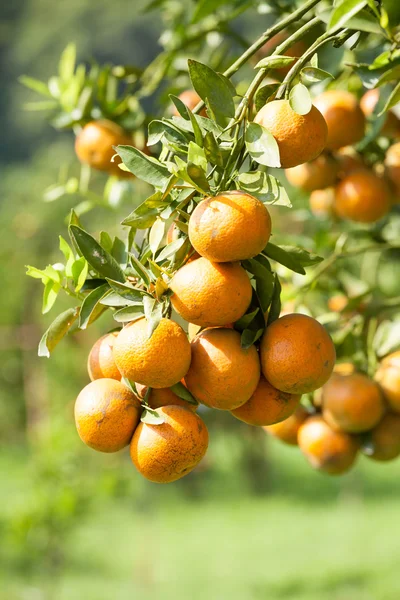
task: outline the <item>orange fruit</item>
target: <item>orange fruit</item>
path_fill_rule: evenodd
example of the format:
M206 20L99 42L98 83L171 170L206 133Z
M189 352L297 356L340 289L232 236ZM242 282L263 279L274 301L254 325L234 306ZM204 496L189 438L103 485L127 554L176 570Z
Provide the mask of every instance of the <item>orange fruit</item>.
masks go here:
M278 319L268 326L262 338L260 347L262 372L268 381L276 388L287 393L298 394L309 393L322 386L329 378L334 367L336 355L333 343L327 331L317 320L302 314L288 314Z
M121 177L132 176L132 174L121 170L118 166L122 161L117 155L112 163L111 160L116 153L113 146L124 145L132 145L132 140L123 129L111 121L103 120L90 122L84 126L82 130L77 135L75 143L75 151L80 161L87 164L96 169Z
M360 101L360 107L366 117L372 115L380 97L379 89L375 88L367 91L362 97ZM392 111L388 111L381 129L382 135L389 137L398 137L400 133L400 121Z
M300 449L310 463L312 467L332 475L341 474L349 470L354 463L358 453L359 445L356 438L344 432L333 430L324 420L321 416L316 415L307 419L300 427L298 434L298 444Z
M186 374L189 368L191 357L190 344L184 331L177 323L169 319L163 318L151 336L149 337L147 320L143 318L126 325L120 332L114 344L114 357L118 368L123 376L132 381L154 388L161 388L170 387L180 381Z
M188 372L185 377L185 384L198 401L210 407L225 410L233 410L248 401L256 389L260 378L260 366L257 351L254 345L246 349L241 347L241 335L233 329L219 328L211 328L203 331L197 335L191 343L192 349L192 361Z
M329 309L333 312L340 312L344 310L348 304L349 300L350 299L343 294L337 294L329 298L327 304Z
M149 480L158 483L167 483L175 481L186 475L195 468L207 451L208 443L208 433L205 423L196 413L184 407L174 405L157 408L156 412L164 419L163 423L154 425L141 422L135 431L130 446L130 452L131 458L139 473Z
M368 434L369 441L372 447L372 451L366 451L365 454L370 458L377 461L389 461L397 458L400 454L400 415L391 413L385 415L378 425Z
M374 381L364 374L356 372L348 375L333 374L329 381L324 386L322 392L322 410L325 421L333 428L350 433L359 433L367 431L376 426L383 416L385 411L385 406L382 394L378 386Z
M338 167L334 158L326 154L322 154L312 161L292 168L285 171L286 176L290 184L307 192L311 192L315 190L322 190L334 185L336 181Z
M268 210L260 200L244 192L238 191L228 191L213 197L209 197L201 201L194 210L189 221L189 239L195 250L202 256L213 262L232 262L252 258L261 252L265 247L271 235L271 220Z
M151 408L156 409L165 406L175 405L184 407L193 410L197 410L197 405L188 403L173 392L171 388L152 388L147 398L147 402ZM144 399L148 390L148 387L138 383L136 383L136 388L140 399Z
M75 407L75 421L79 436L86 445L98 451L110 453L118 451L129 444L140 418L141 408L138 398L124 385L115 379L103 378L91 382L81 391L76 400Z
M98 339L89 353L87 366L89 376L92 381L101 378L109 378L119 380L121 379L121 375L115 363L113 352L113 348L115 340L119 332L117 331L105 335Z
M371 171L361 170L350 174L339 183L336 189L334 209L339 216L356 222L367 223L372 223L379 220L389 212L391 205L390 191L384 180L380 178Z
M315 98L314 103L325 119L328 129L328 137L326 147L331 150L336 150L345 146L349 146L358 142L364 137L365 125L365 117L359 105L357 97L348 91L340 90L329 90L324 92Z
M309 415L309 414L300 404L291 416L282 421L275 424L263 427L266 432L279 439L283 442L290 445L297 445L297 439L299 428Z
M336 363L333 372L342 375L349 375L354 373L355 371L355 367L352 363L346 362L342 363Z
M323 117L314 105L307 115L300 115L292 110L288 100L274 100L266 104L257 114L254 121L268 130L274 137L279 147L281 168L290 168L315 159L325 148L327 137L327 126Z
M338 165L338 177L341 178L345 177L351 173L357 171L361 169L365 169L365 165L363 161L362 156L356 152L351 146L346 146L337 150L334 155L336 161Z
M396 351L386 356L381 362L375 375L375 379L378 383L383 391L385 397L392 410L400 414L400 351Z
M250 280L245 270L237 263L213 263L205 258L200 258L186 264L177 271L170 282L169 286L173 292L171 299L172 305L175 310L182 318L191 323L202 327L221 326L237 321L246 311L251 301L252 291Z
M384 163L385 167L385 175L389 180L393 187L395 192L399 197L400 193L400 142L399 142L389 147L387 151Z
M335 214L334 206L335 200L335 189L332 187L321 190L315 190L311 193L309 198L310 210L316 217L321 218L326 218L333 217Z
M265 426L280 422L288 418L295 410L299 404L301 396L286 393L280 391L275 388L261 375L259 382L255 391L248 401L239 407L231 411L236 418L250 425L259 426Z

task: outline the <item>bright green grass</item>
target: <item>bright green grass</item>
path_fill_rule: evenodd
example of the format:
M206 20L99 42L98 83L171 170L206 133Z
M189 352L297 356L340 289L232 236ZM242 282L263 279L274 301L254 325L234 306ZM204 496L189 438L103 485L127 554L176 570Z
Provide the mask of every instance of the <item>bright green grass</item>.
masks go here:
M39 575L26 581L23 576L6 576L0 590L1 600L263 600L396 600L400 599L399 554L400 550L399 479L400 464L378 465L362 460L354 475L341 479L326 478L311 471L296 451L274 443L272 480L274 487L271 495L252 498L221 486L216 494L216 483L211 483L211 497L201 501L173 500L167 486L148 485L153 498L150 510L141 502L111 501L101 504L86 522L78 527L68 545L68 564L57 581L50 582Z

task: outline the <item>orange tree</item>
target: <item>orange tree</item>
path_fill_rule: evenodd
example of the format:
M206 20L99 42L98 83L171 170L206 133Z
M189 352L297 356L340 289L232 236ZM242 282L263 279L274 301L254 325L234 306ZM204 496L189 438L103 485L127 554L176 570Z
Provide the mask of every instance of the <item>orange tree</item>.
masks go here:
M51 197L77 191L82 201L71 211L68 227L69 241L60 236L60 249L66 260L41 270L30 266L27 273L44 283L43 312L51 310L61 291L72 297L73 305L54 320L39 342L39 355L48 357L63 337L85 329L105 313L112 314L118 334L91 352L89 374L93 380L78 397L76 415L81 439L103 451L114 451L131 442L131 458L140 472L153 481L174 481L194 468L206 451L208 438L204 423L192 410L198 403L228 411L249 423L269 427L295 413L300 401L318 414L299 425L299 445L312 465L329 473L341 473L352 465L360 447L370 456L397 456L397 450L376 447L395 436L395 425L385 437L387 411L380 386L368 380L374 391L365 401L377 403L377 418L366 427L357 422L365 407L351 403L359 378L374 376L379 358L399 346L398 328L387 314L398 306L381 265L396 264L400 243L396 205L399 176L395 141L398 131L395 108L399 98L398 8L390 2L343 0L332 8L319 0L275 3L276 23L230 64L215 50L200 60L189 59L184 77L179 71L184 52L197 50L200 59L209 36L240 37L230 26L231 19L246 10L266 10L263 2L200 2L192 9L169 13L170 23L162 38L166 49L143 71L132 66L76 68L73 46L67 48L60 62L60 73L46 84L24 77L23 83L49 97L43 106L53 111L52 123L59 128L74 128L76 153L83 166L79 179L65 177L46 193ZM123 219L124 240L102 231L97 241L80 218L105 197L111 206L122 193L139 194L147 183L152 192ZM310 209L332 221L305 220L304 235L279 231L270 216L269 205L292 207L281 168L285 168L288 181L315 195ZM336 354L366 375L337 374L347 402L328 394ZM170 106L158 116L145 114L141 100L170 87ZM91 168L110 174L102 197L90 188ZM238 72L257 56L256 74L249 83L239 79ZM152 408L150 398L156 390L165 390L165 404ZM201 328L189 343L184 322ZM359 103L362 84L375 95ZM181 94L177 81L190 82L193 90ZM115 378L103 378L103 356ZM323 63L326 47L333 47L331 65ZM170 9L170 2L158 1L148 7ZM121 439L120 420L129 425ZM359 256L367 256L367 267L360 267ZM167 409L178 396L180 408ZM353 418L351 431L340 425L348 422ZM124 414L127 401L133 416ZM291 272L305 276L303 284ZM371 256L379 256L373 269ZM318 265L306 275L306 267Z

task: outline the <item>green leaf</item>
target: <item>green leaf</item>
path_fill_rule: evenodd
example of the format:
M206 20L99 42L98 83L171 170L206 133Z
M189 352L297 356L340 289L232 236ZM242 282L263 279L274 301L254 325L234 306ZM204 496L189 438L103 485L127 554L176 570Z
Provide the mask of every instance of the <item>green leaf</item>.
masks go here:
M220 149L212 132L207 132L204 137L204 151L206 159L212 164L218 166L222 168L224 164L224 161Z
M256 309L242 316L239 320L235 322L235 329L242 331L248 327L252 322L256 316L259 312L260 309L257 307Z
M346 27L348 21L364 8L367 4L367 0L343 0L335 6L332 12L328 26L328 30L337 30L343 27Z
M270 167L280 167L281 165L278 145L275 139L269 131L260 125L255 123L250 123L246 130L245 137L245 141L247 149L252 158L258 163Z
M23 75L18 78L19 82L26 87L38 93L47 97L52 98L52 96L48 88L47 84L41 81L28 76Z
M322 69L314 67L309 66L305 67L301 70L301 76L305 78L312 83L318 82L327 79L334 79L334 76L330 73Z
M45 314L50 311L54 304L57 298L59 292L61 288L60 284L55 282L52 280L48 280L44 288L42 306L42 314Z
M301 83L298 83L291 88L289 96L289 102L291 107L297 114L301 115L305 115L309 113L312 107L312 103L310 95L308 90L306 86Z
M257 69L263 68L264 69L278 69L292 64L295 60L295 58L282 55L271 55L264 58L257 63L254 68Z
M149 243L153 256L154 256L160 246L165 234L165 227L166 223L161 218L157 218L155 222L152 226L149 235Z
M151 277L149 272L146 268L139 260L135 255L131 254L130 255L130 260L132 267L134 270L142 280L147 287L149 287L151 282Z
M100 304L100 300L105 296L109 288L107 284L103 284L88 294L84 300L81 307L79 317L79 328L83 330L85 329L99 317L106 309L105 305Z
M89 266L88 263L84 257L82 257L75 261L71 266L71 275L74 281L75 285L75 292L79 292L82 288L85 282L88 275Z
M76 60L76 47L74 43L69 43L61 55L58 69L60 78L65 82L69 81L72 77L74 73L75 66Z
M108 232L104 231L100 231L100 244L105 250L111 254L113 243L112 239Z
M65 273L67 277L72 277L72 266L75 261L75 257L74 253L68 244L62 236L59 237L60 246L59 244L60 249L64 256L66 260Z
M246 329L242 332L241 337L241 347L245 349L247 349L250 347L263 335L264 329L259 329L255 331L248 329Z
M281 310L281 301L280 297L281 291L281 285L277 274L275 274L274 288L271 303L269 309L267 327L274 321L279 318Z
M194 405L198 405L198 401L196 399L184 385L180 382L178 382L178 383L170 387L171 391L172 391L180 398L186 401L190 404Z
M157 189L164 189L168 184L170 176L169 170L157 160L148 156L133 146L126 146L122 145L114 148L129 171L135 175L140 179L152 185Z
M154 304L150 314L146 316L147 320L147 330L149 338L150 338L158 326L163 316L163 304L156 301ZM145 300L144 305L145 307Z
M230 0L198 0L192 17L192 23L196 23L204 19L210 15L212 15L222 6L230 3Z
M125 242L116 236L114 239L111 250L111 254L113 257L122 268L126 268L127 263L128 259L128 255L127 248Z
M180 237L163 248L163 249L158 255L155 262L159 263L171 257L182 247L186 240L185 237Z
M137 302L142 302L143 297L147 293L143 290L135 287L128 283L121 283L118 281L112 280L107 278L107 281L112 289L123 298L130 301Z
M160 212L160 209L167 206L167 202L163 201L161 192L156 192L139 205L135 210L122 221L122 225L132 226L138 229L146 229L152 226Z
M189 59L188 63L189 69L189 73L194 89L198 93L202 100L206 102L215 117L217 123L224 126L229 118L234 117L235 108L231 85L229 81L222 75L214 71L209 67L199 62Z
M141 416L141 422L142 422L148 425L160 425L165 422L163 416L156 411L146 406L143 411L142 415Z
M71 225L70 228L71 233L81 253L86 259L91 267L101 275L108 278L123 282L125 280L124 273L117 262L107 251L103 249L95 239L81 228L75 225Z
M79 307L71 308L60 314L52 323L40 340L38 351L38 356L43 357L50 357L51 353L63 337L66 335L77 318L79 313Z
M114 320L121 323L130 322L144 317L143 305L136 305L134 306L128 306L116 311L113 315Z
M258 112L276 92L279 86L279 83L269 83L259 88L255 96L255 103L256 111Z
M205 171L200 167L188 161L187 166L187 173L191 181L195 183L197 187L206 193L210 192L210 187L207 179Z
M205 172L207 169L207 161L204 149L194 142L190 141L188 148L188 163L192 163L197 166L201 168Z
M158 120L154 120L149 123L147 145L150 146L154 145L163 140L164 136L167 140L176 144L181 147L185 147L188 142L188 138L183 134L175 127L167 121Z
M175 106L178 112L182 118L186 120L190 120L188 109L186 105L184 104L180 98L172 94L169 94L169 97Z
M400 20L400 5L398 0L382 0L382 4L388 16L390 27L394 28L399 24Z
M274 286L274 277L273 273L256 259L251 259L242 262L243 267L249 272L253 274L255 278L257 296L260 302L261 310L265 313L269 306L272 298Z
M261 200L264 204L273 204L281 206L292 207L290 200L284 187L276 178L261 171L254 171L256 172L241 173L238 178L238 185L241 190L245 191Z
M304 266L309 266L317 264L323 260L323 258L314 254L312 254L301 248L289 246L277 246L269 242L263 252L268 257L285 266L291 270L300 274L305 274Z
M32 266L26 266L27 270L26 275L36 279L41 279L43 284L45 284L50 280L56 283L61 283L61 277L60 272L55 270L50 264L43 270L38 269Z
M379 116L380 116L391 108L397 105L400 100L400 80L393 90L388 99L383 109L378 115Z

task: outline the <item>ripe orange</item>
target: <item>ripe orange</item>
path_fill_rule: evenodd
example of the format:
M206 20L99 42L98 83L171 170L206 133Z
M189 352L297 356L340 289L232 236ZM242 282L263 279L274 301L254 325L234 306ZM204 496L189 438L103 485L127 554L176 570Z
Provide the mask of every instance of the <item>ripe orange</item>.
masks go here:
M126 325L120 332L114 344L114 357L118 368L123 376L132 381L154 388L162 388L169 387L181 381L188 371L191 359L191 353L190 344L184 331L177 323L169 319L163 318L149 339L148 332L148 321L143 318Z
M375 375L375 379L378 383L383 391L384 395L392 410L400 414L400 351L395 352L390 354L382 360Z
M190 410L181 406L165 406L155 410L164 420L163 424L152 425L141 422L134 433L130 447L131 458L138 471L148 480L158 483L167 483L175 481L186 475L195 468L207 451L208 443L208 432L205 424L197 414Z
M328 300L327 304L330 311L335 312L340 312L344 310L348 304L349 300L350 299L343 294L337 294L335 295L330 297Z
M361 169L365 169L365 165L363 161L362 156L356 152L351 146L346 146L337 150L334 155L338 166L338 177L341 179L346 176L353 172Z
M171 388L152 388L147 398L147 401L150 407L154 409L160 408L164 406L176 405L185 407L195 411L197 409L197 405L189 403L175 394ZM144 399L148 390L148 387L141 384L136 383L136 388L140 399Z
M360 107L366 117L372 115L380 97L379 89L375 88L367 91L362 97L360 101ZM400 121L392 111L388 111L381 129L382 135L395 138L399 136L400 132Z
M327 137L327 126L323 117L315 105L307 115L300 115L292 110L288 100L274 100L266 104L257 114L254 121L268 130L274 137L278 144L282 168L290 168L315 159L325 148Z
M186 264L176 272L169 285L173 293L171 300L174 309L182 318L189 322L203 327L214 326L220 326L237 321L246 311L250 303L252 295L252 287L246 271L237 263L213 263L204 258L200 258Z
M397 196L400 196L400 142L399 142L389 147L387 151L384 163L385 167L385 174L389 180L392 185Z
M253 344L247 349L241 347L241 335L233 329L219 328L210 328L199 333L191 342L192 350L192 360L189 371L185 377L185 384L198 401L210 407L225 410L233 410L248 401L256 389L260 378L260 365L256 348Z
M301 396L286 393L280 391L275 388L261 375L257 388L249 400L239 407L231 411L236 418L250 425L259 426L265 426L274 424L282 421L288 418L295 410L299 404Z
M200 96L192 89L189 89L182 92L178 97L189 109L189 110L193 111L197 105L201 100ZM206 109L204 107L199 114L200 116L207 117ZM173 112L174 116L179 116L179 112L174 105Z
M334 158L325 154L320 154L315 160L292 168L285 171L286 176L290 184L307 192L311 192L315 190L322 190L334 185L336 181L338 168L337 164Z
M372 446L372 452L365 452L369 458L378 461L389 461L397 458L400 454L400 415L396 414L390 413L385 415L378 425L369 433L369 440Z
M298 441L297 440L299 429L309 415L309 414L300 404L293 414L286 419L273 425L262 427L266 432L279 439L283 442L290 445L297 445Z
M100 120L87 123L76 137L75 146L76 153L80 161L87 164L96 169L121 177L132 176L132 174L122 170L117 166L123 161L117 156L112 163L112 158L116 153L112 146L123 145L132 145L132 140L123 129L111 121L105 120Z
M323 326L313 318L302 314L288 314L278 319L268 326L262 338L260 347L262 372L268 381L276 388L287 393L298 394L309 393L319 388L330 378L335 362L335 348L329 335Z
M343 179L338 185L336 189L334 209L340 217L357 222L366 223L372 223L379 220L389 212L391 205L390 191L384 180L380 178L371 171L363 170L352 173Z
M314 101L315 106L319 109L325 119L328 129L328 137L326 145L328 149L335 150L347 146L355 144L363 138L365 129L365 117L359 105L357 98L352 93L342 90L328 90L318 96Z
M119 380L121 379L121 375L115 363L113 352L113 348L115 340L119 332L117 331L105 335L98 339L90 351L87 365L89 376L92 381L101 378L109 378Z
M265 247L271 235L271 220L268 210L261 201L244 192L236 191L228 191L213 197L209 197L201 201L194 210L189 221L189 239L195 250L202 256L213 262L232 262L252 258L261 252Z
M333 428L350 433L359 433L367 431L375 427L384 415L385 409L383 397L377 384L371 379L365 375L356 372L348 375L333 374L329 381L324 386L322 392L322 410L325 421Z
M309 198L310 210L316 217L321 218L326 218L333 217L335 214L334 206L335 200L335 189L332 187L321 190L315 190L311 193Z
M141 408L138 398L124 385L115 379L103 378L91 382L81 391L76 400L75 407L75 421L79 436L86 445L98 451L110 453L117 451L128 445L140 418Z
M358 453L359 445L356 438L346 433L333 430L318 414L307 419L300 427L298 434L298 446L313 468L326 472L331 475L341 474L349 470L354 463Z

